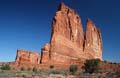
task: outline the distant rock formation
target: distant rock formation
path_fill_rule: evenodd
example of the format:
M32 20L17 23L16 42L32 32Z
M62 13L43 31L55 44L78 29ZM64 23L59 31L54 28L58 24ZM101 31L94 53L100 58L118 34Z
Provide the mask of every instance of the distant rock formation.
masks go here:
M39 57L41 57L39 53L35 52L31 52L24 50L17 49L19 50L17 50L17 54L16 58L15 63L19 65L20 64L40 64L40 62L41 58Z
M42 64L62 64L66 65L68 64L79 63L79 60L93 59L97 58L102 60L102 40L100 31L90 19L87 20L87 24L86 33L85 37L84 34L80 17L79 16L74 10L68 7L62 3L61 3L59 7L57 13L56 11L55 15L53 19L52 26L52 31L51 36L50 43L47 43L42 49L41 58L40 55L37 53L30 53L25 51L19 50L18 51L16 59L17 64L18 63L24 63L29 62L27 63Z

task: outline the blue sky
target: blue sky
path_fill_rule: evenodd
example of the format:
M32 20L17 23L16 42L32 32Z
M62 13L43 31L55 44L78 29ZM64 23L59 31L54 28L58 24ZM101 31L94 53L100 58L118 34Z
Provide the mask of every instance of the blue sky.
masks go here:
M51 33L51 27L52 19L61 1L62 2L63 2L70 7L76 10L76 12L80 15L82 22L84 30L85 30L86 24L86 19L89 18L100 28L102 34L103 44L103 59L115 62L120 62L120 35L119 37L120 31L120 1L118 0L72 0L0 0L0 62L5 61L5 62L9 61L13 61L15 60L17 48L23 49L31 51L41 52L41 48L42 48L44 44L49 42Z

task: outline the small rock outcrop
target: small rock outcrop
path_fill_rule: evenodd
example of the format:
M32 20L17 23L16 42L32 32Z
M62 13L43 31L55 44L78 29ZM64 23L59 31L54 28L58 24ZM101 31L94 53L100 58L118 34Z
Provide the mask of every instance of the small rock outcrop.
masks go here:
M39 57L41 57L39 53L35 52L31 52L24 50L18 49L17 52L17 54L16 58L15 63L19 65L22 64L40 64L40 62L41 58Z
M41 58L41 63L43 64L45 64L49 63L50 59L49 60L50 50L50 44L46 44L42 49Z

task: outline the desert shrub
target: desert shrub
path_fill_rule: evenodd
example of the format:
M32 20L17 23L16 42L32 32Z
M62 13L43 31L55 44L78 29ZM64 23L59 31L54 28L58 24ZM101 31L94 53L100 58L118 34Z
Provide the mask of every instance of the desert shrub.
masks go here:
M20 70L23 71L26 69L23 67L22 66Z
M85 62L83 67L82 67L85 71L86 72L91 74L94 73L98 72L99 68L99 64L100 60L98 59L89 59L91 60L86 60L86 62Z
M11 69L10 65L6 64L6 65L1 66L1 70L10 70Z
M113 64L111 61L109 64Z
M21 76L23 77L27 77L27 74L23 73Z
M77 65L72 65L69 67L69 71L73 74L77 71L78 68Z
M117 64L115 61L113 64Z
M105 60L103 61L106 63L109 61Z
M2 70L1 69L0 73L4 73L6 71Z
M31 71L31 68L27 68L28 71Z
M59 74L59 72L55 70L50 70L49 73L52 74Z
M51 70L50 69L49 74L60 74L64 75L66 73L64 71L56 70Z
M34 67L32 70L33 72L37 73L38 69L37 71L37 68Z
M53 69L55 67L52 65L50 65L50 69Z

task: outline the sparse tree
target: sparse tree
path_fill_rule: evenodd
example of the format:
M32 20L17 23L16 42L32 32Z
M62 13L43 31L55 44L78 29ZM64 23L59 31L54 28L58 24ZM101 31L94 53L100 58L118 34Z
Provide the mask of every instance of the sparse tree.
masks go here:
M9 64L5 64L7 65L3 65L1 68L1 70L10 70L11 68Z
M20 70L23 71L26 69L23 67L22 66Z
M71 65L69 69L69 70L72 74L76 74L74 73L76 72L78 68L77 65Z
M29 68L27 68L28 71L32 71L31 70L30 66Z
M32 70L33 72L37 73L38 72L37 68L34 67Z
M50 69L53 69L55 67L52 65L50 65Z
M91 60L86 60L86 62L85 62L83 67L82 67L85 71L86 72L91 74L94 73L98 72L99 68L99 64L100 60L98 59L89 59Z

